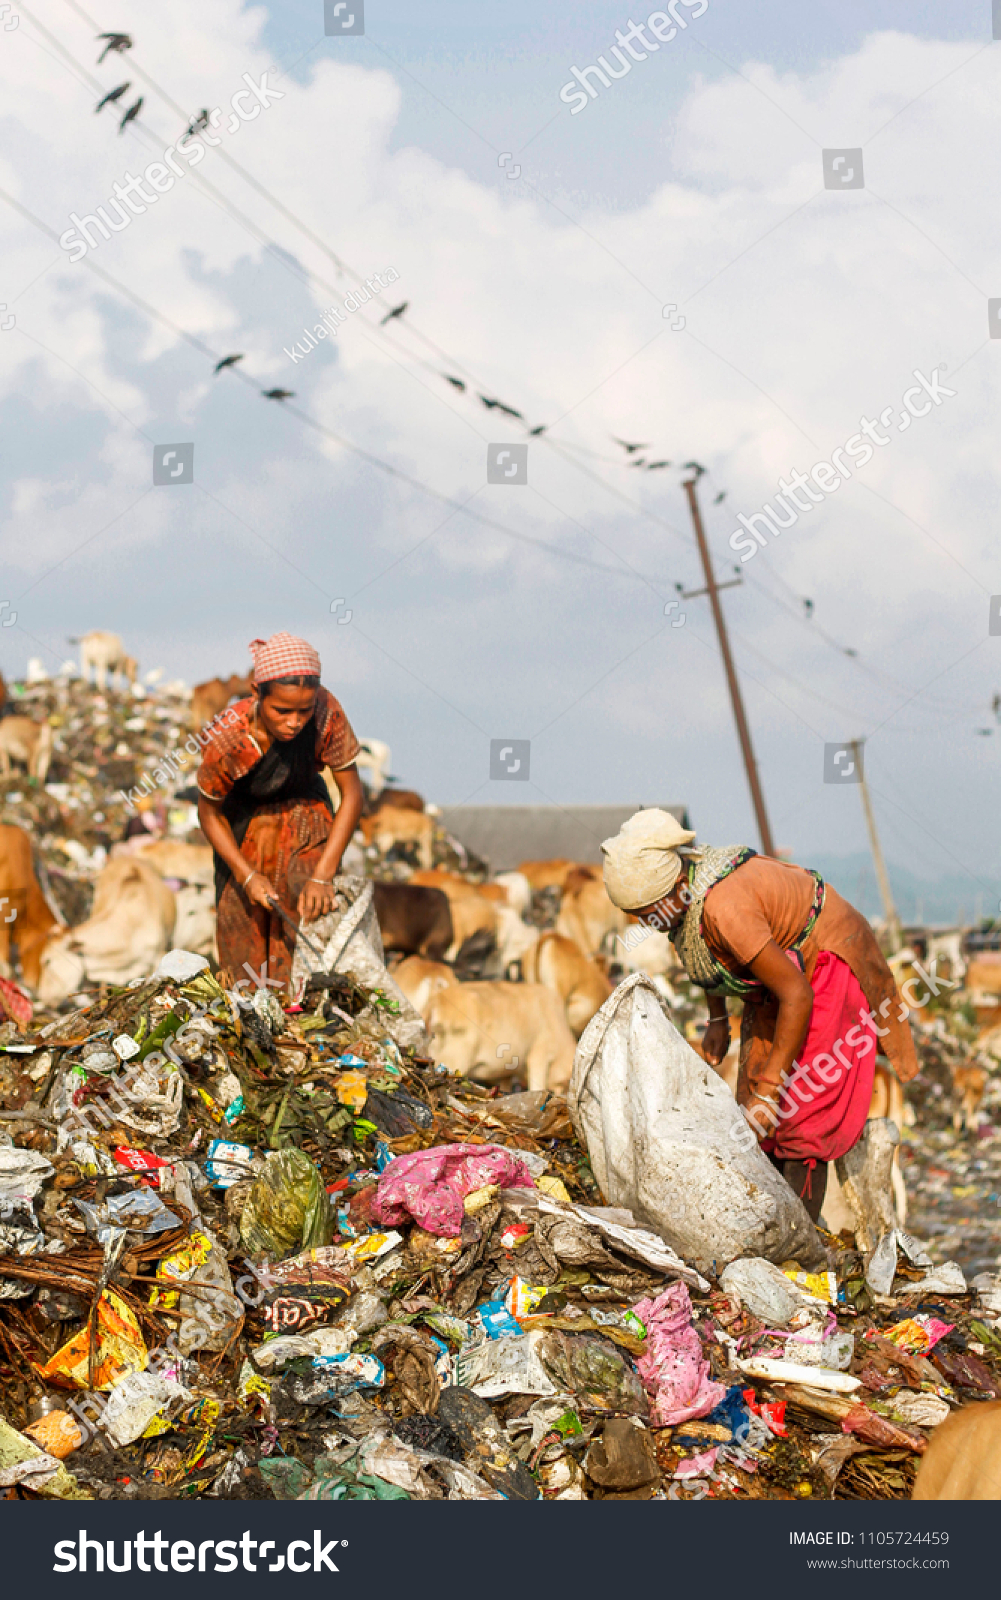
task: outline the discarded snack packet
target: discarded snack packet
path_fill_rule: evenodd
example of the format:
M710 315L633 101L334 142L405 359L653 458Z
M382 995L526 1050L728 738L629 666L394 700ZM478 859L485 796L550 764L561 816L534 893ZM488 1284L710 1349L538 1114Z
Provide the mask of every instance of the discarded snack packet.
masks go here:
M150 1151L121 1146L113 1151L114 1161L127 1169L144 1175L144 1181L153 1186L159 1187L158 1169L170 1165L170 1162Z
M955 1325L944 1322L924 1312L901 1321L881 1331L882 1336L888 1339L900 1349L908 1353L924 1355L931 1349L948 1333L952 1331Z
M215 1188L225 1189L252 1175L251 1163L255 1153L250 1146L216 1139L211 1141L208 1147L205 1172Z
M293 1289L283 1288L269 1292L259 1311L268 1329L275 1333L293 1332L303 1329L323 1320L328 1314L347 1299L347 1290L337 1283L318 1283Z
M504 1304L514 1319L529 1317L535 1314L538 1307L549 1291L546 1287L532 1286L516 1276L512 1279Z
M501 1234L501 1243L507 1249L517 1249L529 1239L534 1238L534 1228L526 1223L514 1223Z
M524 1331L510 1313L502 1300L494 1300L483 1304L477 1308L474 1321L478 1322L489 1339L498 1339L507 1335L521 1335Z

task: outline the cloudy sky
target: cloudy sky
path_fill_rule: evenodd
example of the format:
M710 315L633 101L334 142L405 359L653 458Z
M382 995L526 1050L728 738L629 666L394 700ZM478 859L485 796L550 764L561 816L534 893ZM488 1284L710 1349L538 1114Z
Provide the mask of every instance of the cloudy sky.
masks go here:
M887 855L920 878L951 880L970 908L997 909L1000 639L989 632L998 568L995 360L987 302L1000 294L1001 44L992 41L990 0L677 2L682 27L583 104L559 92L610 50L617 34L651 15L611 0L407 5L367 0L363 32L325 37L322 0L156 6L131 0L14 0L0 18L2 282L3 596L0 667L16 677L35 654L53 671L69 652L68 637L98 626L119 632L143 666L192 681L246 667L248 640L284 628L311 638L358 732L390 742L395 773L442 803L686 802L703 838L757 840L706 599L676 600L702 583L682 482L693 459L708 468L698 486L719 580L743 579L723 595L776 841L804 861L865 850L858 787L824 781L824 746L861 735ZM807 474L841 447L848 476L743 565L729 540L793 473ZM90 214L171 151L132 194L158 197L78 260L69 217ZM530 781L490 781L490 740L531 739ZM194 483L152 486L154 447L194 443ZM487 483L488 446L527 442L527 483ZM96 34L129 30L135 47L98 65ZM389 268L399 278L355 312L350 291ZM175 146L203 106L217 147ZM304 335L335 305L344 322L310 349ZM864 418L881 432L869 461L851 444ZM278 98L233 97L264 74ZM97 99L126 81L131 87L95 116ZM117 123L141 92L144 106L121 134ZM214 361L239 351L243 362L213 377Z

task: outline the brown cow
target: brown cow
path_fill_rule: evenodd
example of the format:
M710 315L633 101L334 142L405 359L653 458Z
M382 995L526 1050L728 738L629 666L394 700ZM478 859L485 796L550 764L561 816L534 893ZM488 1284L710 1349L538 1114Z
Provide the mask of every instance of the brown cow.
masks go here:
M596 875L600 874L600 868L585 866L578 868L578 863L564 858L557 858L546 861L529 861L521 863L517 870L528 880L533 892L551 887L557 887L562 890L570 873L577 870Z
M445 956L453 940L453 928L448 898L440 889L399 883L387 883L376 881L374 885L374 905L385 949L402 952L407 955L422 955L438 961Z
M912 1500L1001 1500L1001 1401L968 1404L941 1423L934 1431L930 1442L922 1457L912 1493Z
M421 868L430 868L432 863L435 820L431 815L386 806L373 815L361 818L359 826L366 843L374 845L381 855L385 856L394 845L416 843Z
M586 868L576 868L567 876L556 926L557 932L572 940L585 955L594 957L602 953L607 937L613 934L623 935L627 925L625 914L613 905L606 891L599 870Z
M24 982L32 989L38 989L41 952L51 929L57 925L57 920L48 906L34 873L29 835L14 824L1 824L0 832L0 959L9 972L10 944L13 937ZM7 921L14 911L16 916Z
M369 801L366 810L368 815L374 815L385 806L395 810L410 810L418 812L425 812L425 802L417 792L412 790L387 787Z
M219 714L233 698L242 698L250 693L252 679L232 673L226 681L216 677L193 687L190 705L190 722L194 728L199 729Z
M453 1071L488 1085L515 1078L527 1078L528 1089L565 1092L571 1076L575 1044L558 997L544 986L536 984L476 981L441 987L429 996L425 1018L438 1057Z
M393 971L394 980L421 1016L425 1015L432 996L441 989L452 985L458 982L453 969L444 963L423 958L419 956L407 956Z
M53 736L51 727L47 720L36 722L26 716L13 715L0 720L0 772L5 777L10 776L12 759L25 763L29 776L37 778L41 783L45 782L52 756Z
M575 1036L579 1038L587 1024L612 992L612 985L595 963L583 954L572 941L554 932L545 932L521 959L524 980L530 983L541 983L558 994L564 1005L568 1023Z

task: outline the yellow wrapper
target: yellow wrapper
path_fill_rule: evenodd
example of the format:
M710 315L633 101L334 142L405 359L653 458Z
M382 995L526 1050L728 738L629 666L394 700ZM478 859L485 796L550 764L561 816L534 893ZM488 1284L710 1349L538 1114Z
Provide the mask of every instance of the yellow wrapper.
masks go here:
M89 1379L90 1335L87 1325L58 1350L45 1365L37 1368L42 1379L64 1378L80 1388L106 1390L129 1371L144 1372L148 1363L148 1351L134 1314L113 1290L105 1290L97 1307L97 1323L95 1377L92 1385Z
M212 1248L212 1242L205 1234L195 1229L191 1234L186 1245L160 1262L157 1271L158 1279L187 1282L207 1260ZM176 1309L180 1298L178 1290L161 1290L154 1287L151 1292L149 1302L150 1307L160 1307L164 1309Z
M789 1269L784 1274L801 1289L805 1295L820 1302L833 1305L837 1305L837 1277L832 1271L826 1271L813 1274Z
M368 1080L364 1073L356 1068L342 1073L336 1081L335 1090L339 1103L347 1107L356 1114L361 1112L368 1098Z
M571 1204L571 1198L562 1180L557 1177L548 1175L543 1175L536 1179L536 1187L543 1193L554 1199L567 1204Z

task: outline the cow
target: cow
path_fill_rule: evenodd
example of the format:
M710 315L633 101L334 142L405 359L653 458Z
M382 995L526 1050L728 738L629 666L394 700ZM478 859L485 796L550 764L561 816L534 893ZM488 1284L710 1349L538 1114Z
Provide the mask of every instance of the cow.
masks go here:
M611 936L623 934L627 926L625 914L612 904L597 869L576 868L567 875L555 930L574 942L585 955L593 957L604 953Z
M374 905L385 949L409 955L420 955L439 961L446 955L453 941L453 927L448 898L440 889L399 883L385 883L376 881L374 885Z
M376 796L368 795L365 814L374 815L384 808L422 812L426 811L426 805L422 796L415 790L386 787Z
M97 878L92 913L84 923L50 934L42 952L38 992L42 1004L58 1004L86 983L106 982L122 985L150 973L172 944L176 918L175 896L151 866L140 858L124 856L112 859Z
M226 681L217 677L194 686L192 690L189 711L190 724L195 730L200 729L210 722L235 698L242 698L250 694L251 679L232 673Z
M134 854L153 867L175 895L176 919L173 938L174 947L218 959L216 939L216 916L213 851L210 846L165 838L136 845Z
M927 1448L921 1458L912 1493L912 1500L1001 1500L1001 1401L970 1403L943 1421L933 1432Z
M128 683L135 681L135 661L126 655L120 637L116 634L102 630L95 630L77 639L71 639L70 643L78 643L80 647L80 670L82 681L90 683L92 668L96 685L102 692L107 686L109 676L117 675ZM132 667L133 677L129 681L126 671L126 663Z
M4 975L10 976L11 941L15 944L22 978L26 986L33 990L38 988L41 953L50 932L58 922L48 904L34 872L30 839L25 830L13 824L0 824L0 966Z
M37 722L25 716L13 715L4 718L0 723L0 773L4 777L10 776L12 759L25 764L29 775L44 784L50 767L53 745L53 735L51 727L47 720Z
M963 1130L967 1132L975 1131L977 1124L977 1115L988 1080L988 1073L985 1067L972 1063L951 1066L954 1108L953 1113L953 1127L956 1132Z
M612 984L595 963L583 954L572 941L555 932L545 932L530 946L522 960L522 973L526 982L542 984L557 994L563 1003L568 1024L575 1037L579 1038L587 1024L612 992Z
M578 864L566 858L556 858L551 860L522 862L516 870L527 880L533 892L552 887L563 889L569 874L578 868ZM600 875L600 868L585 868L579 869Z
M424 1020L433 1036L435 1053L450 1070L486 1084L527 1079L528 1090L566 1091L573 1067L575 1044L559 997L541 984L479 981L445 986L430 994Z
M396 845L416 844L420 867L429 869L432 864L435 819L430 815L406 809L399 810L386 806L373 815L361 818L359 826L367 844L373 844L383 857Z
M394 968L392 975L395 981L421 1016L425 1017L431 997L440 989L456 984L458 980L451 966L439 961L428 960L419 956L408 956Z

